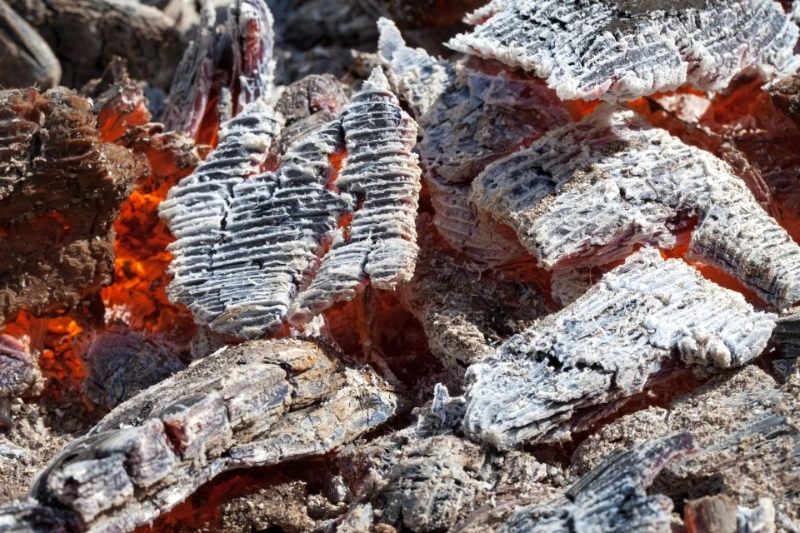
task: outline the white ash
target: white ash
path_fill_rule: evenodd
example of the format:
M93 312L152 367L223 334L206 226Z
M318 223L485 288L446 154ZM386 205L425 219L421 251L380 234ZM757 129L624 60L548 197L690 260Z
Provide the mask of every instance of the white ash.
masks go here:
M744 72L756 72L767 80L793 71L798 65L793 53L799 30L777 1L769 0L696 1L676 0L661 2L616 0L584 1L495 0L467 19L478 26L471 32L454 37L448 44L455 50L497 60L533 73L542 78L564 99L630 100L657 92L671 90L688 83L703 91L717 91L726 87L734 77Z
M644 389L650 379L670 371L678 363L715 369L725 369L742 365L761 354L769 341L777 319L776 315L754 310L739 293L717 286L680 260L664 260L654 249L644 249L607 274L583 296L563 310L540 320L468 370L467 379L472 383L467 391L468 405L464 421L465 432L472 438L506 449L525 442L556 442L569 439L572 430L582 428L616 408L620 401Z
M673 231L681 231L693 216L699 221L691 239L688 255L732 274L765 301L783 309L800 300L800 248L777 222L767 214L743 182L727 164L706 151L686 145L665 131L651 126L631 111L604 105L580 122L552 131L530 146L490 165L473 183L471 198L480 210L513 227L525 248L547 268L601 265L626 256L642 242L670 249L677 243Z

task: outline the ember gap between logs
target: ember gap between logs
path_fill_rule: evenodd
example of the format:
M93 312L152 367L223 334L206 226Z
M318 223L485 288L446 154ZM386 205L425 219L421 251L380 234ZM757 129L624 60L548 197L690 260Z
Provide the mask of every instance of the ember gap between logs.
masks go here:
M0 0L0 332L0 532L483 532L572 531L745 532L800 531L800 154L800 4L767 0L419 0Z

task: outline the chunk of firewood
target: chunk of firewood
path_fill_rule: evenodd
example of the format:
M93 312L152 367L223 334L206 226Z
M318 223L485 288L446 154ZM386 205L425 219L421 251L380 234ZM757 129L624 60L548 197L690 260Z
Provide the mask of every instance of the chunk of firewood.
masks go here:
M541 136L547 129L568 123L569 115L554 94L540 83L513 79L506 73L491 74L431 56L422 49L408 47L394 23L382 18L378 23L380 28L379 53L388 70L390 79L402 98L406 100L421 129L422 137L418 149L436 214L434 219L438 229L451 246L479 264L493 266L505 264L526 254L515 238L500 231L496 223L476 213L468 201L468 183L489 163Z
M26 337L19 339L7 334L3 333L0 336L0 425L10 425L10 421L4 412L4 404L10 399L40 392L43 385L43 380L38 364L38 353L30 348L30 339Z
M115 55L126 59L133 77L144 80L159 88L167 88L183 52L182 35L174 28L174 21L159 10L134 0L7 0L11 7L34 27L52 48L61 63L63 84L73 87L80 87L92 79L100 76L108 63Z
M608 456L562 495L546 503L521 504L511 509L511 513L486 510L477 512L455 530L464 533L489 531L500 533L546 532L559 531L649 531L663 533L671 532L671 514L674 502L662 494L648 495L645 491L664 467L684 456L691 457L698 450L695 440L690 433L681 433L672 436L648 441Z
M489 354L511 336L524 330L549 311L543 296L535 285L514 281L506 281L470 271L453 256L436 236L432 227L423 225L420 241L421 248L414 277L398 291L402 303L421 323L425 331L431 352L440 359L457 381L461 381L467 368Z
M759 512L767 512L774 503L775 524L780 530L793 531L800 528L800 495L798 491L800 435L796 422L800 408L798 397L800 382L796 373L781 386L760 369L752 365L735 372L716 377L695 391L675 399L667 410L655 407L624 416L588 438L578 449L573 457L574 468L581 470L592 468L599 458L609 453L616 447L627 447L644 440L670 434L676 431L689 431L696 436L700 452L670 464L654 483L654 489L678 501L721 495L731 498L738 514L747 512L755 521ZM689 503L697 510L697 503ZM697 519L686 516L687 521Z
M233 469L268 465L330 452L378 426L396 413L401 401L370 369L345 368L314 343L291 340L250 342L215 353L134 397L113 410L86 436L70 443L38 478L30 494L61 526L81 531L129 531L165 513L218 474ZM14 508L0 508L0 531L34 530L36 517Z
M495 0L467 17L467 21L478 26L470 33L457 36L448 43L455 50L501 61L513 67L520 67L542 78L564 99L630 100L657 92L675 89L687 82L704 91L717 91L726 87L733 78L744 71L754 71L767 78L789 72L797 67L792 52L798 36L798 29L777 1L769 0L737 0L726 2L711 2L703 0L676 0L662 3L622 0L603 0L587 4L580 0L541 3L536 0Z
M702 277L700 273L679 260L664 260L654 249L644 249L607 274L585 294L563 310L539 321L469 369L467 378L471 383L467 395L469 402L464 421L465 432L474 438L505 449L524 442L556 442L569 439L572 430L585 428L593 421L616 409L622 400L644 389L648 383L667 375L679 364L715 369L724 369L742 365L761 354L766 347L776 323L777 315L754 310L739 293L720 287Z
M41 94L33 90L13 90L0 93L0 254L0 276L4 279L0 294L0 324L19 310L28 310L37 315L51 314L70 308L111 282L114 266L113 223L134 182L143 172L144 166L125 148L100 142L89 101L64 88L56 88Z
M688 255L730 273L767 302L784 309L800 300L800 248L777 222L764 211L743 182L728 165L707 152L686 145L663 130L651 127L633 113L605 105L578 123L552 131L528 147L492 164L473 182L471 198L478 208L513 227L525 247L547 268L604 264L627 255L639 243L651 243L669 249L677 244L673 232L685 227L689 218L696 217L698 221L691 238Z
M229 3L227 20L224 26L216 26L216 12L210 3L205 2L196 38L186 50L175 73L163 117L167 129L181 131L196 139L209 132L201 131L201 125L207 129L215 129L220 122L225 122L242 111L246 105L259 99L267 99L271 92L275 67L273 57L274 36L272 15L265 0L236 0Z
M416 133L413 121L403 112L378 69L337 119L296 140L287 150L277 171L258 172L278 131L280 120L264 103L254 102L224 128L220 145L198 169L171 191L159 210L178 240L169 247L176 254L171 268L176 277L169 289L173 298L190 308L199 322L218 332L251 339L285 328L287 319L299 325L338 301L352 298L367 282L380 289L392 289L412 276L417 252L415 218L420 184L416 157L411 153ZM340 172L333 162L338 155L345 155Z
M48 45L34 29L3 0L0 4L0 46L3 52L0 62L0 85L7 88L22 88L34 86L43 89L48 89L58 85L61 77L61 68L58 60Z

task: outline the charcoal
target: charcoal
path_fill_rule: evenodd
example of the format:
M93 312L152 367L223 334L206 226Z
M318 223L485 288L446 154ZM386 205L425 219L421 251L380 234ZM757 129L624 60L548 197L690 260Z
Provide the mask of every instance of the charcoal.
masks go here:
M73 87L80 87L93 78L99 77L112 57L119 56L126 59L132 75L162 89L167 88L183 51L183 37L174 26L175 22L158 9L143 4L136 0L7 0L10 6L36 29L53 50L61 63L63 84Z
M28 338L18 339L4 333L0 333L0 423L8 425L7 417L2 413L2 407L3 399L7 399L36 394L42 390L42 376L37 361L37 351L31 351Z
M167 339L159 336L148 336L119 325L114 325L97 335L91 342L86 358L88 370L83 386L84 393L91 403L102 410L108 411L132 397L140 391L159 382L185 367L176 350Z
M248 103L261 99L266 100L270 99L275 67L273 56L274 35L272 15L265 0L235 0L229 4L227 20L224 26L216 26L216 13L211 3L205 2L196 38L186 50L172 80L169 99L162 115L167 129L184 132L192 137L206 141L211 139L201 138L201 127L214 129L219 122L225 122L242 111Z
M765 212L742 181L729 166L707 152L686 145L662 130L653 128L631 112L605 105L579 123L552 131L529 147L492 164L473 182L471 198L482 211L513 227L524 246L547 268L601 265L624 257L636 246L644 242L672 249L676 244L675 233L687 227L688 218L697 217L687 256L730 273L766 302L783 309L800 300L800 248L777 222Z
M89 101L66 89L56 88L41 94L31 89L0 92L0 137L3 148L0 152L0 276L4 280L0 292L0 325L19 310L27 310L36 315L55 314L75 306L111 282L114 268L113 223L134 182L146 169L128 149L100 142Z
M630 100L657 92L675 89L686 82L703 91L717 91L725 88L733 78L743 72L756 72L767 79L792 71L797 66L792 52L798 37L798 28L778 3L771 0L736 0L728 2L690 1L655 2L619 0L550 2L542 3L535 0L496 0L469 16L467 21L478 26L471 32L454 37L448 44L455 50L501 61L506 64L529 71L542 78L564 99Z
M388 85L388 81L380 68L376 68L342 113L341 123L344 133L347 156L334 183L336 189L359 199L359 205L349 225L336 231L330 250L321 261L317 275L307 289L299 294L293 314L300 317L323 310L339 301L352 299L357 291L368 282L376 289L392 290L412 277L418 251L415 221L420 188L420 172L416 155L411 152L416 140L417 124L403 111Z
M569 115L553 93L540 83L512 79L504 73L489 74L430 56L423 50L408 47L391 21L382 18L379 22L380 31L379 53L388 67L390 79L400 94L408 103L421 129L423 137L418 148L435 211L437 227L451 246L479 264L492 267L507 263L524 255L524 251L512 236L504 235L494 222L478 215L468 201L468 183L489 163L507 154L515 148L541 136L547 129L568 123Z
M76 522L78 531L129 531L166 512L218 474L233 469L273 464L330 452L382 424L398 410L399 400L370 369L343 368L319 346L305 341L283 340L279 341L255 341L215 353L118 406L86 436L68 444L36 481L31 494L62 527ZM17 507L0 508L0 531L35 530L34 517L21 513Z
M289 45L301 50L307 50L318 47L330 47L334 45L346 47L357 47L374 42L376 36L375 17L365 9L361 0L341 0L334 2L323 0L307 0L293 9L288 15L284 23L282 38Z
M563 310L540 320L469 369L468 405L464 421L465 432L472 437L504 449L526 442L557 442L569 439L572 430L578 430L615 409L622 400L643 390L651 380L668 373L676 363L714 370L740 366L760 355L766 347L776 323L777 315L754 310L740 294L716 285L680 260L663 260L657 251L647 248L632 256L621 266L608 273L584 295Z
M39 35L25 20L12 10L6 2L2 0L0 7L0 49L4 50L0 65L0 84L7 88L24 88L34 86L44 89L49 89L58 85L61 77L61 68L57 58L46 42Z
M562 496L544 504L535 504L518 507L505 522L494 530L498 533L566 531L651 531L670 532L672 501L664 495L647 495L646 490L666 464L697 451L695 439L687 432L668 437L645 442L627 451L610 455L599 465L583 477Z
M430 1L376 0L364 0L365 4L375 11L396 21L404 28L414 29L422 27L441 26L452 25L460 21L467 12L480 6L486 2L482 0Z
M724 494L712 496L707 496L687 502L684 508L685 523L688 529L700 533L735 533L739 531L766 532L775 530L775 512L774 505L769 498L760 498L758 507L754 509L738 506L733 498Z
M673 400L668 410L656 407L624 416L588 438L578 449L573 458L573 465L580 470L591 468L601 456L607 455L612 447L627 447L643 440L671 434L677 431L690 431L697 439L699 453L668 465L665 470L654 482L653 489L670 496L674 501L693 500L709 496L731 498L739 520L768 522L773 506L775 524L781 531L796 531L800 526L800 494L797 489L797 479L800 472L800 435L795 422L798 410L798 374L792 376L781 386L760 369L751 365L740 370L716 377L695 391ZM685 516L687 523L696 517ZM690 507L697 507L697 503L689 503Z
M467 367L479 361L512 335L521 332L548 311L542 295L536 286L519 282L499 280L468 271L453 255L447 252L428 224L420 241L421 248L414 277L399 290L401 300L408 310L421 322L426 334L431 352L440 359L448 370L460 381Z
M416 425L361 445L350 445L342 451L339 458L344 476L356 499L339 531L378 531L380 527L393 527L399 530L419 532L451 530L472 512L484 506L504 506L507 502L534 501L548 501L558 494L558 488L567 483L567 478L559 468L543 464L524 452L498 452L484 448L456 435L458 416L455 424L436 407L434 399L434 406L424 408L419 412ZM457 399L452 399L444 410L460 411Z

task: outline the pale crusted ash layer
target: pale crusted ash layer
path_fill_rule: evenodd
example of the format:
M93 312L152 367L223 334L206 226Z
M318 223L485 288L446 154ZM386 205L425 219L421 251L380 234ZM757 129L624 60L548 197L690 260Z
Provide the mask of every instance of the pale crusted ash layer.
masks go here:
M645 531L668 533L671 529L673 502L662 494L647 495L646 490L664 467L685 456L690 457L698 450L695 440L690 433L681 433L667 437L648 441L608 456L602 462L561 495L545 503L520 504L509 513L490 510L475 513L456 532L475 532L517 533L567 531L607 531L612 532Z
M574 466L584 472L615 449L678 431L690 431L698 441L699 453L670 464L654 484L654 490L667 494L677 501L718 494L730 496L739 507L761 507L763 498L771 499L774 504L776 525L783 531L800 530L800 493L797 482L800 471L800 434L796 422L800 408L798 397L800 383L797 373L781 386L757 367L749 366L738 371L715 378L696 391L675 399L667 410L655 407L622 417L588 438L578 449L573 458Z
M293 313L301 318L308 314L315 314L339 301L350 300L368 282L376 289L391 290L412 278L418 250L415 222L420 188L420 172L417 156L411 152L416 142L417 126L413 119L403 111L388 85L388 81L380 68L376 68L361 89L344 109L341 116L341 126L344 132L346 157L333 185L341 193L358 199L357 208L349 225L336 230L330 250L322 259L316 276L309 287L299 294Z
M455 50L501 61L511 66L523 68L542 78L564 99L630 100L660 91L672 90L687 82L704 91L715 91L725 88L734 77L745 71L758 73L767 79L790 72L798 66L792 52L798 37L798 28L778 3L772 0L686 1L659 2L618 0L584 1L495 0L469 17L468 21L478 26L471 32L454 37L448 44Z
M495 222L478 214L468 201L468 183L489 163L507 154L517 147L539 137L548 129L569 123L569 117L563 106L551 91L538 82L513 80L502 74L488 74L445 60L432 57L423 49L408 47L394 23L381 18L378 23L380 29L379 54L386 65L393 85L409 106L421 129L422 139L417 147L435 211L435 224L450 245L479 265L500 266L527 255L514 237L503 233Z
M145 169L128 149L101 143L89 101L62 87L40 94L32 89L0 92L0 242L0 277L3 281L0 291L0 325L18 310L28 310L37 315L51 314L70 308L111 282L114 269L113 223L134 182Z
M355 500L338 531L346 532L373 531L390 526L402 531L422 532L451 530L478 509L495 508L522 502L543 502L553 499L573 480L558 467L542 463L526 452L496 452L457 436L458 423L463 413L463 398L450 398L444 388L437 385L433 404L420 410L415 424L403 430L361 445L350 445L341 452L339 459L342 474Z
M743 365L761 354L770 339L777 318L774 314L755 311L742 295L714 284L680 260L663 260L657 251L647 248L632 256L621 266L608 273L584 295L563 310L540 320L468 370L468 406L464 420L465 431L469 436L504 449L526 442L556 442L569 439L572 430L583 428L617 408L622 400L644 389L649 381L673 371L676 364L722 369Z
M375 374L367 369L343 368L321 348L309 342L293 341L253 341L208 357L117 407L86 436L71 442L39 476L26 503L0 509L0 531L41 531L36 522L48 520L65 529L96 532L129 531L166 512L221 472L239 468L269 465L326 453L377 427L397 412L399 400Z
M403 304L422 324L431 352L440 359L457 380L461 381L467 368L480 360L513 335L522 331L549 311L539 288L534 285L488 277L470 271L453 256L436 236L430 223L422 226L421 247L414 276L409 283L400 288L399 295Z
M216 115L216 122L225 122L242 111L246 105L259 99L268 99L272 88L275 66L273 58L274 35L272 15L265 0L234 0L228 6L228 15L224 26L218 27L216 23L216 13L211 3L205 3L195 39L186 50L172 80L170 95L163 113L163 119L168 130L180 131L197 138L202 122L210 115Z
M139 392L165 379L186 366L179 356L179 350L163 336L143 334L120 325L112 325L96 335L92 340L86 355L87 375L82 385L83 391L89 401L103 412L109 411L134 396Z
M57 58L48 45L37 32L4 1L0 3L0 45L5 52L0 60L0 86L8 88L22 88L34 86L43 89L48 89L57 86L61 78L61 67Z
M264 104L257 101L225 126L220 145L197 171L172 189L159 211L178 240L169 247L176 254L171 269L176 277L169 289L171 296L191 309L198 321L215 331L252 339L281 329L288 317L294 323L303 323L339 300L351 299L367 283L388 291L411 278L417 254L415 219L419 189L419 170L411 150L417 133L412 120L403 112L378 69L338 119L295 141L282 157L278 171L257 173L276 134L281 120ZM347 153L338 174L332 157Z
M80 87L93 78L100 76L108 63L115 55L125 58L134 78L144 80L155 86L163 89L168 87L184 48L183 35L175 26L175 21L161 11L136 0L8 0L9 5L36 29L53 50L61 63L62 83L72 87Z
M684 144L663 130L650 126L634 113L605 105L582 121L548 133L532 145L490 165L473 183L470 199L485 212L513 227L526 248L547 268L604 264L628 255L635 245L646 242L670 249L676 243L672 231L681 230L686 220L697 217L698 223L692 234L688 255L728 272L765 301L784 309L800 299L800 248L777 222L764 211L743 182L728 165L707 152Z

